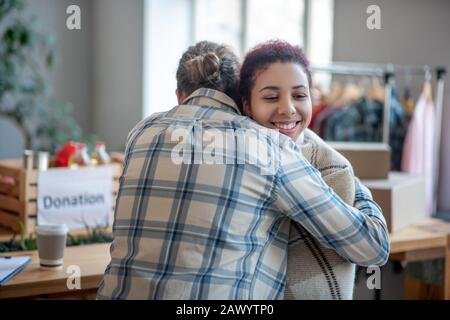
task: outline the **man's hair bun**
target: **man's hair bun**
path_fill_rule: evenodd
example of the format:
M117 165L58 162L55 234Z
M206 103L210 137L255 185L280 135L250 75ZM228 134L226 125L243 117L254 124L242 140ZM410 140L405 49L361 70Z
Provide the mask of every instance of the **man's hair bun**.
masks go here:
M207 88L217 90L223 92L234 99L237 98L237 91L239 80L239 73L240 65L239 60L232 50L226 46L209 41L200 41L186 50L180 60L176 75L177 79L177 89L187 96L199 88Z
M187 73L190 77L190 81L200 86L209 82L213 83L220 79L220 60L218 56L213 52L207 52L207 53L194 57L190 60L186 61L185 66Z

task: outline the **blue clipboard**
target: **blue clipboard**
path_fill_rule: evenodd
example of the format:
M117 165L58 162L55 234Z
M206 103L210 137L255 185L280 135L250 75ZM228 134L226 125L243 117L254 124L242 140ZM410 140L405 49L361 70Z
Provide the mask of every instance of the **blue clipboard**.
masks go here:
M16 257L0 257L0 286L3 285L15 275L27 266L31 262L31 257L27 256L18 256Z

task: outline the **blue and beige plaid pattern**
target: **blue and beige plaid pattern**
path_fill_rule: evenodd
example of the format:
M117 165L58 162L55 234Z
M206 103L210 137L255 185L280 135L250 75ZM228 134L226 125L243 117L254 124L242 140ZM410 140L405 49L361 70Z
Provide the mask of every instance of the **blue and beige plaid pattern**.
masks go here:
M192 132L194 126L213 127L218 131L263 129L250 119L242 116L233 101L222 93L208 89L199 89L186 99L185 104L141 121L129 134L125 156L125 165L120 181L113 228L114 238L111 248L111 261L107 267L97 295L97 299L282 299L284 294L289 218L297 221L323 244L334 249L345 258L360 265L385 264L389 253L389 241L384 219L378 206L371 201L370 193L364 188L358 189L356 208L349 207L321 180L320 175L303 157L298 146L287 137L270 130L273 134L258 135L262 142L272 146L271 158L276 159L275 171L263 174L258 164L237 162L233 164L175 163L171 157L174 146L171 135L176 128ZM226 145L219 152L235 158L242 156L237 151L227 152Z

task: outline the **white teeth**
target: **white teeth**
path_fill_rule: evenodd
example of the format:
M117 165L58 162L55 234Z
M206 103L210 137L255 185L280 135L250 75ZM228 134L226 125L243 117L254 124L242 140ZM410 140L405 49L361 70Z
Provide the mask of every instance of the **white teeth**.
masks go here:
M279 123L274 123L278 128L287 130L292 129L296 126L296 122L292 122L287 124Z

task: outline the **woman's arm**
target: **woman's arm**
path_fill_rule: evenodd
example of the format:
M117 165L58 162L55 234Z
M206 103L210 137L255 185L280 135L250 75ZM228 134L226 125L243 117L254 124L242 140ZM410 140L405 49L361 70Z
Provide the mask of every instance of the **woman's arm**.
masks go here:
M333 249L350 262L363 266L376 265L383 265L388 261L390 247L388 234L385 220L379 207L373 200L370 191L355 178L355 198L354 207L347 205L322 179L319 173L299 152L299 148L290 144L286 144L281 154L280 164L276 179L276 206L288 216L299 223L319 241L325 246Z

